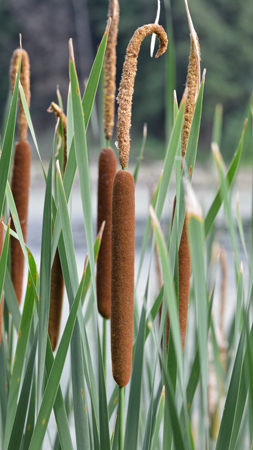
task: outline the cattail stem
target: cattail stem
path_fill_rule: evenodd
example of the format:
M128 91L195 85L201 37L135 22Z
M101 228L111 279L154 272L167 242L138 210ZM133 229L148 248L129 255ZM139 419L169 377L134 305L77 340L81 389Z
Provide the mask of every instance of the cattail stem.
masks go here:
M119 425L120 423L119 430L119 450L123 450L124 444L124 387L120 387L119 390Z

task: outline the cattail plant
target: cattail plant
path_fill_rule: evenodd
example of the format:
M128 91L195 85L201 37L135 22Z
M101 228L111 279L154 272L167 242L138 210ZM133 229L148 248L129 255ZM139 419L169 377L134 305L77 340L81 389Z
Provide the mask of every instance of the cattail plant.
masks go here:
M58 248L57 247L54 259L51 272L50 300L48 332L53 352L56 347L58 342L60 329L62 310L64 291L64 281ZM52 101L49 111L54 111L57 119L62 119L63 143L62 160L63 174L64 174L67 161L67 119L64 113L58 105L53 102Z
M183 95L185 99L185 104L184 119L182 133L181 158L181 171L183 168L184 160L192 122L195 108L196 101L200 87L200 50L198 38L189 12L187 0L185 0L186 11L187 13L190 31L190 41L191 43L188 70L187 75L186 88ZM179 288L178 292L179 300L179 317L181 336L182 350L184 350L186 337L189 297L190 285L191 265L186 222L187 218L185 216L178 253L178 270ZM166 346L168 349L169 327L169 318L167 318L166 341ZM175 196L172 221L174 217L176 201L176 197Z
M118 29L119 13L119 5L118 0L109 0L108 18L111 18L111 22L105 55L104 70L104 131L108 146L102 149L99 158L98 181L98 198L97 221L97 232L98 232L104 220L106 223L97 263L97 300L99 313L106 319L110 319L111 303L111 222L112 200L112 187L117 168L117 162L115 154L113 150L109 145L113 133L114 125L115 96L116 88L116 50ZM104 340L106 335L106 322L104 319ZM105 353L106 343L104 341L103 350Z
M1 294L0 305L0 345L1 347L2 337L2 333L3 315L3 293ZM0 227L0 254L1 256L3 246L4 236L4 230L3 219L3 215L1 216Z
M156 57L164 53L167 47L167 37L163 28L156 24L149 24L137 29L129 43L127 48L118 97L119 108L118 113L118 143L119 159L122 170L118 171L114 179L112 205L112 259L111 290L111 346L113 378L120 387L120 422L119 445L120 450L123 448L123 414L124 388L127 384L131 375L132 365L133 330L134 294L134 270L135 248L135 185L133 176L127 171L130 147L129 133L131 125L131 112L134 84L137 68L137 59L141 44L144 38L153 32L160 38L160 45Z
M30 178L31 152L29 143L27 141L27 134L28 126L23 105L19 98L19 107L18 134L19 140L15 148L13 171L11 187L19 218L24 240L26 242L27 225L28 205ZM13 92L14 89L20 56L22 58L20 76L20 81L23 88L28 108L30 104L30 67L28 53L22 49L16 49L13 54L10 71L10 85ZM11 276L19 306L21 302L24 264L24 256L19 241L11 235ZM15 230L14 222L12 217L11 222L11 229Z

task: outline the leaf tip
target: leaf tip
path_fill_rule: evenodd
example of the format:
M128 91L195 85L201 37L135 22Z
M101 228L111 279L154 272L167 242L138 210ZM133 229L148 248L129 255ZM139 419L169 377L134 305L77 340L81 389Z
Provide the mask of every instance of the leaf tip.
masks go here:
M110 28L111 27L112 19L113 18L109 17L107 23L105 31L105 35L106 33L108 36Z
M84 267L84 272L86 272L88 261L88 251L85 256Z
M74 51L73 46L73 40L71 37L69 40L69 57L70 63L72 60L75 65Z
M194 191L189 181L189 180L184 177L183 180L185 196L186 211L187 217L188 219L191 215L192 216L196 217L198 220L202 221L203 219L201 207L198 201Z
M101 244L101 242L105 226L105 223L107 222L103 221L99 230L97 237L100 241Z

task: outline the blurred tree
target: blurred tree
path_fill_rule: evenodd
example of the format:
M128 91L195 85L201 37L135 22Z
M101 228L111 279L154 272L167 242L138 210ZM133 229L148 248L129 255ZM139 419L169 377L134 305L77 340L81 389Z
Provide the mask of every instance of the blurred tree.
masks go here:
M37 131L42 130L50 123L53 128L52 118L45 112L50 102L56 98L55 91L59 83L65 106L68 87L68 38L73 37L76 61L81 88L84 80L89 74L94 56L104 31L107 18L108 0L28 0L0 0L0 123L8 91L9 63L13 51L19 44L19 32L23 34L23 45L30 55L31 65L31 88L32 92L31 111ZM209 150L211 135L213 114L216 103L221 102L224 107L224 125L221 149L230 155L234 152L244 118L244 113L253 85L253 62L252 53L253 31L253 1L246 0L188 0L193 22L199 37L202 57L201 67L207 70L203 110L202 129L200 137L201 147ZM166 54L157 60L149 56L150 37L144 40L140 51L133 104L132 136L142 134L143 124L147 121L148 129L148 137L152 136L163 141L165 136L164 126L165 120L165 80ZM119 84L127 45L136 28L146 23L153 22L156 16L157 0L120 0L120 17L118 43L117 86ZM183 0L170 0L175 41L176 67L176 86L179 102L184 89L187 70L189 50L189 30ZM164 5L162 0L160 24L166 27ZM136 139L132 139L132 147L136 146Z
M224 107L224 133L222 143L222 149L230 155L234 152L244 118L243 115L253 87L253 63L252 52L253 30L252 24L253 18L253 2L249 0L243 0L239 2L235 0L189 0L189 5L194 25L199 37L202 57L201 67L207 69L202 123L201 142L202 146L209 149L211 136L212 122L215 106L219 101ZM165 58L156 61L149 58L149 49L150 39L146 39L143 43L139 57L138 68L133 101L133 121L134 125L132 133L141 132L143 123L148 122L148 130L160 138L164 138L164 76ZM125 53L128 42L136 28L155 19L156 11L156 0L140 0L136 1L120 0L120 14L118 54L118 67L117 78L119 83ZM184 89L187 70L189 50L189 30L185 10L184 1L171 0L172 15L175 38L175 47L177 71L176 89L179 101ZM91 20L94 46L98 45L99 40L104 28L104 23L107 12L107 0L88 0L89 10ZM164 9L162 4L160 23L165 27L165 18Z
M18 26L16 21L11 12L10 6L7 0L2 0L0 3L0 65L1 69L0 74L0 124L2 123L2 119L8 92L9 90L9 70L10 60L15 44L18 40Z

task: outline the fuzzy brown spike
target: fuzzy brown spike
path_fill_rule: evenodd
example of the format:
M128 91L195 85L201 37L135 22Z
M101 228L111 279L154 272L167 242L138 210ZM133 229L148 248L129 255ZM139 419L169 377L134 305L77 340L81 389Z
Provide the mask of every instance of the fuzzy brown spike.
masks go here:
M187 223L186 225L187 218L185 218L181 238L178 253L179 277L179 319L181 336L182 350L184 350L186 337L187 325L188 310L189 298L190 285L191 265L189 248L187 232ZM169 333L170 325L169 316L167 316L166 333L166 348L168 351L168 347ZM172 225L174 217L176 205L176 198L175 196L173 208Z
M137 68L137 60L141 44L144 38L148 35L154 33L157 35L160 41L160 45L156 57L158 57L166 51L168 41L167 36L162 26L155 24L148 24L137 29L134 34L128 45L121 79L118 97L119 108L118 109L118 124L117 128L118 132L118 141L119 159L122 169L128 166L129 153L130 149L130 140L129 133L131 126L132 102L132 98L134 90L134 84Z
M1 294L0 305L0 345L1 347L2 337L2 333L3 315L3 293ZM0 254L1 256L3 246L4 238L4 230L3 219L3 215L1 216L0 227Z
M186 225L187 218L185 218L183 227L179 249L178 253L179 269L179 316L182 346L182 350L184 350L186 337L188 312L189 298L190 284L191 266L190 253L189 248L187 230L187 223Z
M104 71L104 128L106 139L110 140L112 136L114 127L115 100L116 84L115 80L116 76L116 50L118 30L119 14L119 5L118 0L109 0L108 19L110 16L112 20L108 36L107 45L105 54Z
M132 367L133 327L134 297L134 269L135 247L135 186L133 176L128 172L121 170L116 173L113 185L112 214L112 257L111 290L111 347L113 376L117 384L121 387L126 386L130 378Z
M12 92L13 92L16 80L16 75L18 71L18 68L20 56L21 54L22 56L20 75L20 82L23 88L27 104L29 109L30 103L30 66L28 53L22 49L16 49L13 54L11 62L10 71L10 84ZM18 121L19 135L19 141L25 141L27 138L27 132L28 126L23 106L21 101L19 98L19 117Z
M21 141L16 144L14 159L13 171L11 189L16 206L19 218L24 241L26 242L27 225L28 205L30 178L31 152L28 141ZM11 236L10 238L11 242L11 275L19 306L21 302L23 277L24 257L19 241L15 237ZM15 225L12 217L11 220L11 229L15 230Z
M56 252L51 272L50 302L49 320L48 327L48 332L53 352L57 345L59 336L61 320L64 290L64 282L61 265L58 249L57 248Z
M194 113L196 97L198 93L198 74L197 70L198 70L197 64L194 47L194 42L191 36L191 47L190 51L188 71L187 78L187 96L184 114L184 120L182 134L182 166L185 155L189 136L189 135Z
M117 160L114 151L110 148L105 148L100 152L99 163L98 186L98 203L97 226L97 232L99 232L102 223L105 221L105 226L99 252L97 263L97 296L98 310L101 315L107 319L110 319L111 307L111 225L112 203L112 196L113 182L117 168Z

